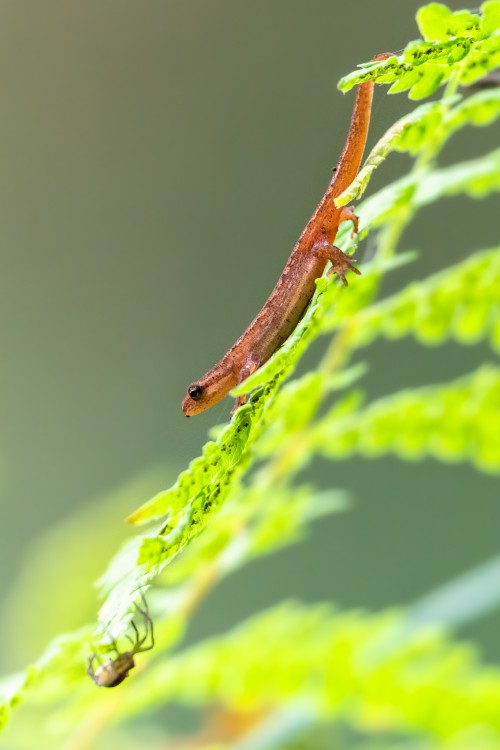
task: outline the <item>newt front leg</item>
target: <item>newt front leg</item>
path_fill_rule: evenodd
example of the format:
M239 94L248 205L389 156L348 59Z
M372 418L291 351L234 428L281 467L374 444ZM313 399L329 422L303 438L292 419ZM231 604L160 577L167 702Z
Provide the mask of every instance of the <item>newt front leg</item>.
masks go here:
M348 220L352 221L353 225L353 229L351 233L351 238L354 238L355 235L358 234L359 226L359 217L355 214L353 206L346 206L341 209L339 224L343 222Z
M259 364L255 362L253 358L249 358L244 365L237 374L238 376L238 385L245 381L245 380L259 368ZM247 399L246 393L236 398L235 404L231 412L232 415L238 408L246 403Z

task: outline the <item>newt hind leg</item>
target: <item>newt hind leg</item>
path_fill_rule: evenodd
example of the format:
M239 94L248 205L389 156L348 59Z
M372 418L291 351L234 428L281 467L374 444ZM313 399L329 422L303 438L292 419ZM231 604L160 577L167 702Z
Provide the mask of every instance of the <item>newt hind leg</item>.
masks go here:
M352 264L358 261L355 258L348 256L339 248L335 246L330 246L329 251L329 259L331 262L332 266L329 271L329 274L336 273L341 280L344 286L349 286L344 273L348 270L353 271L356 275L361 275L361 271Z
M339 223L350 220L353 224L353 228L351 234L351 238L355 237L359 230L359 217L355 214L353 206L346 206L342 208L340 215Z
M331 244L326 240L315 243L314 250L326 260L330 261L332 265L327 275L336 274L340 278L344 286L348 286L345 274L348 269L361 276L361 271L352 264L358 261L355 258L348 256L339 248Z

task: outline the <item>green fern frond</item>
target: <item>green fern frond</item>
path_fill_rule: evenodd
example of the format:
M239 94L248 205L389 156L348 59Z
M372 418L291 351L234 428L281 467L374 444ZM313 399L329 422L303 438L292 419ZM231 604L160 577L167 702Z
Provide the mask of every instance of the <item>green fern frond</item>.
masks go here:
M170 700L196 706L217 703L238 711L262 710L267 714L287 706L298 707L305 701L317 717L346 721L358 730L368 732L382 725L387 733L412 730L432 738L452 737L464 729L483 724L500 733L500 670L482 668L471 646L454 644L436 629L428 629L416 634L407 629L404 616L396 613L373 615L358 613L335 614L327 605L308 608L295 604L284 604L245 623L227 635L205 642L155 666L128 692L118 712L124 718L137 713L142 714Z
M468 728L459 734L450 738L418 739L401 739L393 741L389 740L367 740L355 741L347 746L345 750L472 750L500 750L500 735L492 729L484 726L477 726L473 728ZM305 745L303 750L323 750L327 750L328 744L319 746Z
M464 194L474 198L480 198L500 190L500 149L479 158L468 160L452 166L421 173L413 173L392 183L364 201L358 208L361 225L364 229L380 227L392 220L402 212L412 211L433 203L441 198Z
M493 249L475 253L472 257L423 281L411 284L397 294L365 309L359 316L353 336L353 345L364 345L370 343L379 335L392 339L398 339L411 333L423 344L438 344L450 338L464 344L472 344L487 338L495 350L500 351L500 246Z
M68 635L60 636L53 641L39 660L28 668L25 672L16 674L0 682L0 730L4 729L10 718L12 711L22 703L27 692L38 693L43 702L49 703L55 698L59 698L68 690L78 691L82 684L82 677L85 673L85 653L82 643L89 639L91 635L90 628L85 628Z
M455 132L468 125L479 127L489 125L500 116L500 89L492 89L476 93L467 99L455 97L419 106L392 126L371 151L357 177L346 190L335 200L336 206L343 206L361 197L365 190L373 173L392 151L407 152L414 155L430 140L434 141L435 156Z
M326 457L338 459L357 452L369 458L391 453L407 460L418 460L430 455L445 462L470 461L480 470L498 473L500 469L500 369L485 365L473 374L449 384L402 392L374 402L362 410L354 411L340 420L335 408L318 423L311 437L316 450Z
M498 0L490 0L482 4L479 15L464 11L453 11L438 3L431 3L418 11L417 20L424 40L409 42L401 56L393 56L384 61L364 64L359 70L344 77L339 84L340 90L347 92L355 85L371 80L381 83L393 83L389 93L397 93L408 90L410 99L421 99L431 95L442 85L452 78L458 84L468 86L500 66L499 7Z
M170 525L178 525L187 506L190 504L194 518L198 505L210 503L219 503L221 494L226 495L230 487L232 479L255 424L259 418L264 404L260 393L248 405L239 409L231 422L219 436L216 442L211 441L205 445L202 456L192 461L188 469L181 474L173 487L158 494L127 518L132 524L140 524L159 519L168 515Z

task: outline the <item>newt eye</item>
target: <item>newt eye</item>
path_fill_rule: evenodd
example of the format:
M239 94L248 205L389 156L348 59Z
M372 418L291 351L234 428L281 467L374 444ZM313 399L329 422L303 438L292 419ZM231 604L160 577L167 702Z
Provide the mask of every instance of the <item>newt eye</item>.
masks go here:
M194 384L188 387L188 394L193 400L197 400L201 398L203 394L204 390L203 386L198 384Z

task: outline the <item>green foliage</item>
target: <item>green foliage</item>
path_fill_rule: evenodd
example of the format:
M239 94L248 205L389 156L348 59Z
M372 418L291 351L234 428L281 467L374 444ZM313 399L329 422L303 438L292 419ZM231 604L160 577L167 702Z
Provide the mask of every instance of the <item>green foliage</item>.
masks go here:
M500 368L488 364L453 382L400 392L369 402L361 378L369 378L367 365L352 363L360 349L382 336L395 342L410 334L421 344L437 346L448 340L468 345L487 340L496 352L500 347L500 249L469 248L469 258L383 298L380 285L387 272L396 272L417 256L397 251L404 231L425 206L460 194L476 201L500 189L500 150L442 168L436 164L443 147L463 128L488 126L500 116L500 88L467 95L461 90L499 65L500 1L488 0L477 14L432 3L419 10L417 20L423 39L409 44L401 56L366 64L340 82L344 92L367 79L391 85L390 93L409 91L410 99L422 99L446 84L443 98L419 106L392 126L372 151L358 177L336 203L343 205L365 193L373 174L395 150L414 160L408 172L359 204L361 240L368 235L377 244L370 261L362 264L363 276L345 289L330 275L319 279L313 300L293 334L266 364L233 392L250 396L228 424L213 430L213 437L172 486L138 508L128 519L133 525L156 524L125 542L98 583L103 602L97 631L91 628L59 638L27 672L3 683L0 725L26 699L19 713L39 722L58 705L50 742L70 742L75 725L82 721L109 728L109 747L127 747L127 732L119 727L130 715L143 715L171 701L204 707L217 703L255 730L264 722L287 727L288 735L275 733L274 746L288 747L292 715L307 725L342 721L365 738L345 740L344 747L396 748L399 734L405 733L404 747L461 749L467 732L476 748L500 748L500 671L482 667L471 648L453 644L448 635L416 628L405 613L334 614L329 607L282 606L253 619L228 634L182 650L182 640L194 609L220 580L245 563L302 539L315 519L346 509L349 499L339 490L320 491L297 476L317 456L336 461L358 454L371 458L392 453L405 460L469 461L481 472L500 472ZM112 660L114 638L125 651L135 604L155 580L160 585L150 598L157 642L154 652L138 656L136 672L112 695L97 689L85 676L86 658L96 650ZM306 374L295 375L307 349L322 336L330 339L321 362ZM347 253L361 252L344 226L336 238ZM24 747L12 724L9 750ZM388 732L387 745L372 743L380 727ZM223 741L207 742L202 747L238 747Z
M500 408L500 369L485 366L471 376L442 387L408 390L374 402L363 409L354 409L340 419L336 405L318 424L311 440L318 451L329 458L338 458L358 452L368 457L394 453L404 459L417 460L429 455L444 461L456 461L471 460L479 469L500 473L500 433L498 429Z
M119 709L122 716L153 709L167 697L195 705L217 703L237 711L262 710L304 703L318 716L342 719L364 730L382 725L388 730L415 730L440 738L448 737L469 726L485 723L500 734L500 670L481 669L471 646L451 644L442 632L428 628L416 634L407 627L403 616L391 612L373 616L361 613L334 614L328 606L305 607L294 604L284 604L245 623L230 634L207 641L155 666L144 677L142 687L132 691Z
M398 93L409 90L409 99L421 99L431 95L444 83L452 81L454 86L458 85L469 86L500 65L500 39L499 30L500 3L496 0L489 0L482 4L479 15L466 11L453 12L444 5L437 3L432 3L420 9L417 15L417 22L424 39L408 43L402 55L395 55L383 61L362 65L358 71L347 76L341 80L339 86L342 91L347 91L357 84L370 80L382 83L393 83L389 93Z
M500 115L500 89L491 89L471 95L467 100L455 97L419 106L392 126L371 151L357 177L343 194L336 201L337 206L344 205L361 197L367 186L372 173L392 151L408 152L412 155L417 155L422 147L432 139L434 143L434 156L455 132L467 125L486 126L490 124Z
M380 334L394 340L412 333L422 344L437 345L451 338L463 344L473 344L487 338L495 350L500 352L500 246L491 250L476 252L472 257L421 282L414 282L395 295L367 308L360 313L356 328L356 344L361 345L370 343ZM337 324L332 320L332 327Z

